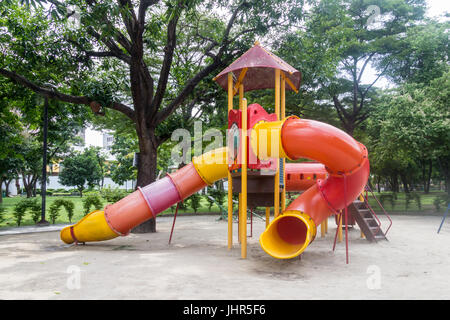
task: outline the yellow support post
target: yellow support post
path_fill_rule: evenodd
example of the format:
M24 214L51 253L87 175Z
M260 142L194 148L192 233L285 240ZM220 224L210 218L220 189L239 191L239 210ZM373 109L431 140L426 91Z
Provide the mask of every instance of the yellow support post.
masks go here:
M284 120L286 116L285 107L285 83L286 85L284 73L282 73L281 84L281 120ZM281 212L284 212L286 208L286 181L285 158L283 158L283 177L284 185L281 196Z
M275 218L279 216L280 199L279 185L280 179L279 173L280 175L279 168L279 161L276 161L276 172L274 186L274 218ZM280 120L280 69L275 69L275 114L277 115L277 119ZM279 149L282 146L278 146Z
M233 212L232 183L232 179L230 171L228 171L228 176L227 174L228 182L228 249L231 250L233 242ZM230 71L228 74L228 114L233 108L233 75ZM227 160L228 162L228 157Z
M238 234L239 242L241 246L241 251L242 249L242 238L243 226L242 222L243 218L242 207L242 173L241 175L241 193L239 193L239 203L238 205L239 209L238 216L239 214L238 225ZM241 83L241 85L239 85L239 110L243 111L244 88L244 87ZM242 141L243 141L241 136L241 149L242 147ZM243 154L241 150L241 154L243 158ZM242 170L242 163L241 165L241 172Z
M324 220L325 232L325 234L328 233L328 218Z
M338 228L338 242L342 242L343 240L342 224L343 216L342 211L341 211L339 219Z
M249 68L243 68L241 72L237 81L233 89L233 95L235 95L239 89L241 84L244 79L246 73L248 69Z
M326 220L324 220L321 224L321 236L322 238L325 237L326 231L325 232L326 228L325 223Z
M245 259L247 255L247 100L243 98L242 103L242 135L241 150L242 158L241 173L241 177L242 209L241 207L242 213L241 238L241 258Z
M359 196L359 200L362 202L364 202L364 197L362 192ZM360 232L360 237L364 239L365 237L365 236L362 230Z
M270 221L270 207L266 207L265 209L266 219L266 229L269 225Z
M238 200L238 239L239 245L241 242L241 227L242 209L241 207L242 203L241 199L242 197L242 193L239 193Z
M242 106L244 97L244 87L245 86L241 85L239 87L239 109L242 110Z

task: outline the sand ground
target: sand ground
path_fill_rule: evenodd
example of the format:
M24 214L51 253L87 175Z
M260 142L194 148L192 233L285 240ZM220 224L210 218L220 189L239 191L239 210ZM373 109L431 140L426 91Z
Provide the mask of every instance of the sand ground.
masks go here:
M226 250L227 222L218 220L216 216L178 217L172 244L167 245L172 221L171 217L158 217L157 234L133 234L108 241L77 246L63 244L59 239L59 232L50 232L0 236L0 299L272 299L450 299L450 221L445 224L440 234L436 233L441 217L393 216L394 225L388 235L389 242L370 243L361 238L358 228L350 230L350 264L345 263L345 242L338 243L336 251L331 251L336 227L330 218L328 234L323 238L318 234L317 238L303 254L301 259L277 260L267 255L260 247L258 241L259 234L263 231L265 222L254 219L253 237L248 239L248 259L240 259L240 249L236 243L231 251Z

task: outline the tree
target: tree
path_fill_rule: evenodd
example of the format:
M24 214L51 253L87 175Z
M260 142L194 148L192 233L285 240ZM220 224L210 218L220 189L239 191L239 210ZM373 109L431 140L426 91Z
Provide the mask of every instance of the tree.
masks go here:
M32 14L18 5L16 1L9 0L4 7L4 19L0 26L5 27L1 42L6 43L4 57L0 62L0 74L40 94L50 98L79 105L89 105L97 114L105 114L108 108L122 113L135 128L139 143L139 161L137 185L142 186L154 181L156 175L157 157L157 148L170 137L171 131L179 125L179 109L184 108L193 108L197 102L202 100L203 94L194 89L203 81L211 81L212 76L246 49L256 36L264 35L272 28L286 27L301 17L302 1L237 0L227 3L212 0L207 2L182 0L161 2L149 0L132 1L128 0L107 0L100 2L75 0L67 1L47 0L33 2L50 3L50 21L42 8ZM69 5L77 5L80 10L80 28L69 27L67 21L73 11L67 10ZM30 65L46 64L48 71L37 76L30 72ZM210 12L217 8L228 13L227 21ZM49 70L59 78L50 86L44 84L51 80ZM154 225L149 222L148 229L154 229ZM95 70L93 77L87 70ZM187 119L194 114L186 112Z
M89 148L82 153L76 153L64 159L61 165L62 169L59 175L59 182L64 185L69 186L74 186L79 190L81 197L87 183L90 188L100 184L102 176L101 168L98 162L97 155L95 149Z
M111 154L115 156L116 160L111 163L109 167L111 179L116 183L120 185L124 184L127 181L136 179L136 169L133 164L134 159L134 155L137 150L137 139L133 139L132 137L123 135L114 135L114 144L112 145Z
M320 0L311 2L312 6L306 17L304 26L286 35L278 44L280 56L291 57L287 60L304 73L303 84L304 90L313 91L315 100L326 100L331 101L343 128L349 134L353 135L356 128L366 120L376 97L375 85L381 77L385 76L392 66L391 57L401 51L406 55L413 53L404 49L407 43L403 36L408 29L422 20L425 9L425 2L421 0L398 1L394 0L362 1L358 0ZM377 69L378 75L372 80L368 81L364 78L370 65ZM373 12L367 9L374 4L381 14L376 23L372 24Z
M371 164L377 174L391 174L394 189L396 189L395 181L399 175L405 187L405 191L409 191L408 182L412 180L415 171L419 169L425 192L429 192L433 163L437 162L445 180L448 192L449 180L448 164L450 160L450 112L448 108L448 100L450 96L450 74L447 70L442 77L432 80L428 87L421 84L407 84L385 96L380 104L376 108L368 123L368 148L371 155Z
M410 83L429 85L432 80L442 77L448 68L448 59L450 52L448 37L448 32L450 25L450 21L441 22L425 19L421 24L407 28L401 46L397 46L397 51L383 64L390 63L389 67L386 70L386 76L393 80L394 82L399 84Z

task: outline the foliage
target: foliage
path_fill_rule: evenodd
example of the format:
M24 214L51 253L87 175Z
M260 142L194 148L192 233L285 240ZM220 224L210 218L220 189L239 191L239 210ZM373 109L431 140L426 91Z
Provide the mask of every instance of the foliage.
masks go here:
M405 210L407 211L410 205L411 200L415 200L416 203L420 211L422 209L421 202L421 198L419 194L417 193L405 193Z
M421 168L425 171L424 164L430 163L430 167L433 161L437 160L439 169L447 184L450 185L450 175L448 163L450 158L450 111L448 107L448 100L450 96L450 72L446 71L442 77L431 81L429 86L414 84L405 85L391 92L387 93L380 99L367 123L367 139L366 144L370 153L372 171L378 175L390 176L394 181L397 175L403 176L405 180L412 180L414 172ZM425 187L431 176L431 167L428 175L422 174Z
M391 205L391 209L394 209L395 205L395 201L397 198L395 193L391 194L383 194L379 196L379 199L381 203L383 206L384 207L386 203L386 200L390 200L389 201Z
M196 214L198 210L201 206L201 203L202 197L199 193L195 193L191 195L187 200L190 206L194 211Z
M158 147L168 139L175 128L190 127L192 119L199 116L194 110L213 109L217 87L211 78L248 48L257 37L263 37L275 29L280 33L299 21L302 16L303 0L236 0L225 2L216 0L200 1L120 1L106 0L99 2L77 0L61 1L30 0L22 1L7 0L2 2L0 25L0 44L3 55L0 60L0 74L36 92L57 100L73 103L76 109L84 109L79 105L89 105L95 113L109 119L116 117L119 121L109 121L107 125L114 129L126 126L135 130L138 139L142 166L138 168L137 184L141 186L154 180L156 175ZM69 6L77 6L79 25L72 23L73 15L68 13ZM25 4L46 3L31 10Z
M209 191L207 196L206 197L207 203L208 201L208 210L212 210L211 209L215 202L214 199L211 199L210 196L212 197L212 195L211 195L209 190L207 191Z
M6 210L6 208L2 206L0 206L0 223L4 222L5 220L4 214Z
M218 188L213 188L215 189L210 189L210 195L217 201L220 206L223 206L225 201L226 193L222 190Z
M374 89L378 80L387 77L399 83L412 80L416 82L428 83L446 72L448 61L448 23L440 23L423 19L424 5L423 1L398 2L394 1L377 1L376 3L364 1L330 1L315 1L310 14L307 15L305 28L288 34L281 40L278 51L281 56L286 56L289 62L303 71L303 92L301 97L287 95L287 107L299 110L296 113L309 115L310 110L318 110L317 99L324 108L318 115L312 114L313 118L335 125L333 118L324 118L334 113L326 110L333 106L338 113L341 125L347 132L352 133L352 125L360 125L361 130L365 129L365 121L379 102L380 90ZM381 10L381 14L375 23L369 24L368 17L372 14L366 8L375 3ZM397 168L399 158L386 156L381 158L393 168ZM374 80L365 79L370 66L377 68L378 74ZM357 130L355 134L364 136L365 132ZM316 99L307 99L308 95Z
M449 195L439 195L441 196L436 196L433 200L433 204L436 210L437 211L441 211L439 210L443 207L446 208L450 202L450 197L447 196Z
M100 192L101 196L109 202L112 203L114 203L120 200L126 196L128 195L127 192L118 188L112 188L110 186L103 188Z
M22 199L21 201L17 203L14 207L13 214L15 218L17 224L19 227L28 209L30 213L34 223L37 223L40 217L41 213L41 206L38 204L37 199Z
M72 201L63 199L58 199L52 203L49 208L49 215L52 222L54 224L60 213L60 209L62 205L65 209L67 213L69 221L71 224L74 211L74 204Z
M138 150L137 143L137 138L132 134L114 134L114 142L111 150L111 154L115 156L116 160L111 163L109 168L110 172L110 176L113 181L118 184L121 185L127 181L136 179L136 168L133 166L134 154Z
M101 210L103 205L102 202L101 197L97 194L93 193L95 194L89 194L84 197L82 201L83 203L84 214L86 215L87 214L90 212L92 206L93 206L95 210Z
M102 171L99 164L97 154L95 149L89 148L80 153L81 152L76 152L72 155L68 157L61 163L62 169L59 175L59 182L64 185L69 186L76 186L81 195L81 197L86 184L90 187L92 187L99 184L102 177Z

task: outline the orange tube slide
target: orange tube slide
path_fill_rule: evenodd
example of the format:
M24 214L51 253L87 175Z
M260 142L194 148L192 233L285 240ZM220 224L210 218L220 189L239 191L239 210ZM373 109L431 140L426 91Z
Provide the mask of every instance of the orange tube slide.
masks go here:
M290 204L284 213L275 219L260 237L260 242L264 250L273 257L280 258L292 258L301 254L314 239L317 226L321 224L324 219L347 206L360 194L368 180L369 172L369 164L366 148L343 131L332 126L318 121L299 119L295 117L290 117L283 122L281 130L281 138L282 150L291 160L303 158L312 159L323 163L328 174L327 179L319 179L316 184L311 187Z

